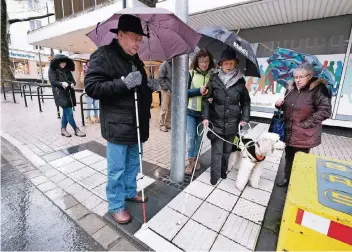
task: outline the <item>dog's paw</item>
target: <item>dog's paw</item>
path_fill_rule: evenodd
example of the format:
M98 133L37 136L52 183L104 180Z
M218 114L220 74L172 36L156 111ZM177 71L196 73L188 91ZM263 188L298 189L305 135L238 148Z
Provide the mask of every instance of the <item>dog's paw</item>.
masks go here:
M243 191L246 184L241 183L237 182L236 181L236 185L235 185L238 190Z

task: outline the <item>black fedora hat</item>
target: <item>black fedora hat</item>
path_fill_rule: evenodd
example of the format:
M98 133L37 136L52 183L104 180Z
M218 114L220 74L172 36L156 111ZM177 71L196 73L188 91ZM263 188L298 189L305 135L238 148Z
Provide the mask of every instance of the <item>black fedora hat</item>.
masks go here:
M118 34L118 31L131 32L144 36L147 36L144 32L142 27L140 18L137 17L132 15L126 14L120 16L117 29L110 29L110 32Z

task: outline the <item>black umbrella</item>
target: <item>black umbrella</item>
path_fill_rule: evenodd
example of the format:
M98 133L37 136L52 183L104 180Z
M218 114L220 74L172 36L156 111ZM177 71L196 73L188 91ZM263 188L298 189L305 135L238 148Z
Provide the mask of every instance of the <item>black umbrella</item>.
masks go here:
M257 60L254 52L249 42L243 39L234 32L229 31L224 28L213 28L207 27L200 30L199 32L202 36L197 46L208 50L212 53L215 59L219 61L221 57L222 52L230 47L236 51L239 62L238 66L245 76L260 77L260 72Z

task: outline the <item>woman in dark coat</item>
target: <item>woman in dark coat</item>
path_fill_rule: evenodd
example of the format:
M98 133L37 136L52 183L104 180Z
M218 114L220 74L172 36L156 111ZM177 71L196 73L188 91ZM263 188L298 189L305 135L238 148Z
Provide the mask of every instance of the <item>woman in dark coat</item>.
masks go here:
M330 117L331 113L331 95L327 87L327 81L313 77L313 69L311 65L307 64L303 64L294 69L294 78L295 82L287 89L284 100L282 99L278 100L275 104L277 108L282 110L284 114L285 137L284 140L286 144L285 155L286 162L285 167L285 175L283 181L278 183L278 186L283 187L288 185L295 155L298 152L302 152L309 153L311 148L313 148L321 144L322 122Z
M210 121L210 126L215 133L230 142L233 142L238 130L238 124L244 125L248 123L250 118L250 98L249 93L245 85L245 81L243 73L237 67L238 61L235 50L229 48L221 54L220 69L218 73L212 75L207 86L208 90L208 94L203 99L203 110L202 114L204 127L208 127ZM227 175L228 160L232 149L232 145L223 141L213 134L209 132L208 136L211 141L211 184L216 185L219 178L226 179Z
M76 99L75 95L74 86L76 84L71 71L74 71L75 66L73 61L65 55L61 55L59 54L54 57L50 64L49 73L49 80L52 86L53 93L56 106L60 106L63 110L61 130L61 136L71 137L71 135L67 132L66 128L68 123L73 127L76 136L82 137L86 136L77 126L73 117L73 112L72 110L73 106L76 106Z

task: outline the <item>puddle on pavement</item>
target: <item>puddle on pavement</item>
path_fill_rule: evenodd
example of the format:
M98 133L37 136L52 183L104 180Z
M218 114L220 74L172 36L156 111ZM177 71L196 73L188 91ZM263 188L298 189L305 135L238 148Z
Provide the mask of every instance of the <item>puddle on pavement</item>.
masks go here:
M44 195L29 181L22 176L18 170L9 165L2 166L1 189L2 198L1 207L1 244L2 250L52 250L79 251L86 250L104 250L104 248L98 243L55 205ZM66 199L63 204L71 204Z

